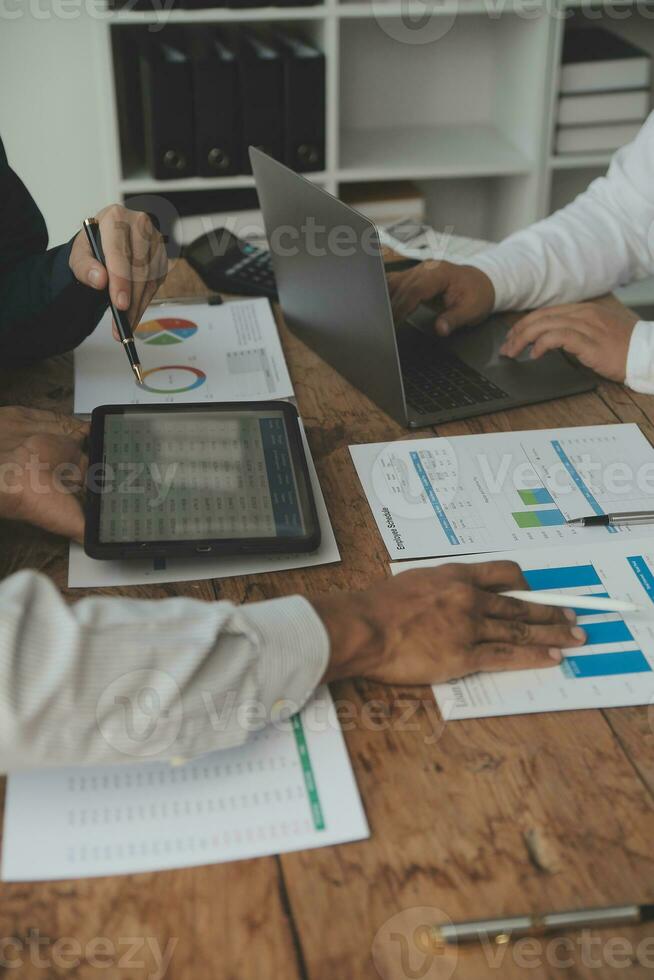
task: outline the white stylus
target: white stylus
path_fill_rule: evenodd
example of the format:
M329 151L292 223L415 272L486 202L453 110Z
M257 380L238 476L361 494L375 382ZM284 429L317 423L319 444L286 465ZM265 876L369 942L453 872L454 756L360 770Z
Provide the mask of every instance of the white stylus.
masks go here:
M512 590L501 593L505 596L538 605L547 605L557 607L582 609L601 612L634 612L639 611L643 608L633 603L608 597L601 597L589 595L563 594L542 591Z

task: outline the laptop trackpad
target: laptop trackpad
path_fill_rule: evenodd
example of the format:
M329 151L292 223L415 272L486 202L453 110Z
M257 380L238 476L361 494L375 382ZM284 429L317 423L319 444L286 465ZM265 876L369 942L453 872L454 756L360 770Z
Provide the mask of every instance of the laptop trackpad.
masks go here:
M507 323L499 317L493 317L478 326L460 328L444 340L448 348L478 369L504 366L509 363L505 357L499 353L509 328ZM432 306L422 303L404 322L429 338L433 338L438 336L435 332L435 320L441 311L436 303ZM517 358L512 359L514 363L530 362L531 345L528 345Z
M504 342L509 329L509 324L499 316L493 316L479 325L471 327L464 327L456 331L447 338L447 344L449 349L479 370L489 370L506 367L512 363L527 363L534 364L530 357L532 345L528 345L518 357L509 359L499 351Z

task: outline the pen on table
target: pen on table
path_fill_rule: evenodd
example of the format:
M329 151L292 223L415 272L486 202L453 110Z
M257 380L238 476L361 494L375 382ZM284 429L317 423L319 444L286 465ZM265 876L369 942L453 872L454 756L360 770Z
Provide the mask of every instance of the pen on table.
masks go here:
M635 905L630 905L551 912L540 915L527 915L483 920L476 920L432 926L429 930L429 936L433 944L440 948L444 946L489 941L501 945L526 936L537 936L570 929L597 928L624 925L634 925L654 920L654 904Z
M109 293L109 302L112 314L124 349L133 372L139 384L143 382L140 360L138 356L130 323L126 312L119 310L113 302ZM88 218L82 223L91 249L96 260L106 268L106 264L102 247L99 223L95 218Z
M640 611L642 607L628 601L598 596L569 593L563 594L543 591L515 590L502 592L503 596L534 604L567 608L574 607L575 609L609 613L630 612Z
M594 515L573 519L566 522L570 526L578 526L582 527L593 526L624 526L654 523L654 511L639 511L637 512L626 512L598 515Z

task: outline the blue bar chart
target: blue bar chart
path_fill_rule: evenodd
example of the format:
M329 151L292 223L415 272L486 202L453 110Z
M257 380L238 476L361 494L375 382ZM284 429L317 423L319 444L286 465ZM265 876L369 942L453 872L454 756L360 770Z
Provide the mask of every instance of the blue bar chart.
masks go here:
M570 678L594 678L651 672L651 665L640 649L606 649L610 647L629 644L637 648L637 644L625 621L616 615L609 619L606 613L595 613L578 608L574 610L583 621L581 625L586 632L587 640L583 649L589 652L577 652L566 657L562 667ZM527 570L523 573L531 589L535 591L559 591L564 589L593 590L589 594L606 597L609 593L596 590L604 584L594 565L586 564ZM636 559L630 559L631 566L635 567Z
M582 589L603 584L595 568L592 564L583 565L529 570L524 571L525 577L531 588L536 591L549 591L568 588Z
M636 650L616 653L598 654L568 657L565 662L567 668L574 677L601 677L650 672L651 668L642 651Z
M446 720L586 709L595 709L654 704L654 539L648 538L614 538L601 544L586 543L587 539L566 547L534 546L503 552L494 557L516 563L521 569L529 587L536 592L553 592L565 598L566 605L574 609L586 635L583 645L564 649L561 663L543 668L482 672L433 686L437 702ZM583 596L609 597L632 604L624 615L598 610L588 610L578 607ZM447 558L394 563L392 573L443 564ZM471 563L480 562L479 554L459 559ZM545 501L525 500L524 505L546 506Z
M588 624L584 627L587 635L587 645L593 645L610 643L633 642L633 637L624 620L617 619L612 621Z

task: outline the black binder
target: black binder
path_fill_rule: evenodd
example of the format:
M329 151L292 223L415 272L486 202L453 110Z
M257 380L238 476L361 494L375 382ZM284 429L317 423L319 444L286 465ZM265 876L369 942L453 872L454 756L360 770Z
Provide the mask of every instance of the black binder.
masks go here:
M279 160L283 160L283 77L282 62L279 52L273 43L252 31L243 30L240 35L239 62L239 77L241 97L241 166L242 173L251 173L248 151L248 146L253 145Z
M198 175L205 177L234 175L239 172L238 109L238 69L236 55L233 48L220 33L203 26L189 31L188 41L193 73L195 137L196 160Z
M299 172L319 171L325 168L325 122L326 102L325 55L314 46L290 34L275 32L274 37L282 58L283 68L284 114L284 162L293 169Z
M193 99L191 65L180 34L167 29L158 34L144 37L141 52L141 71L146 159L150 174L160 180L188 177L195 173L194 152Z

